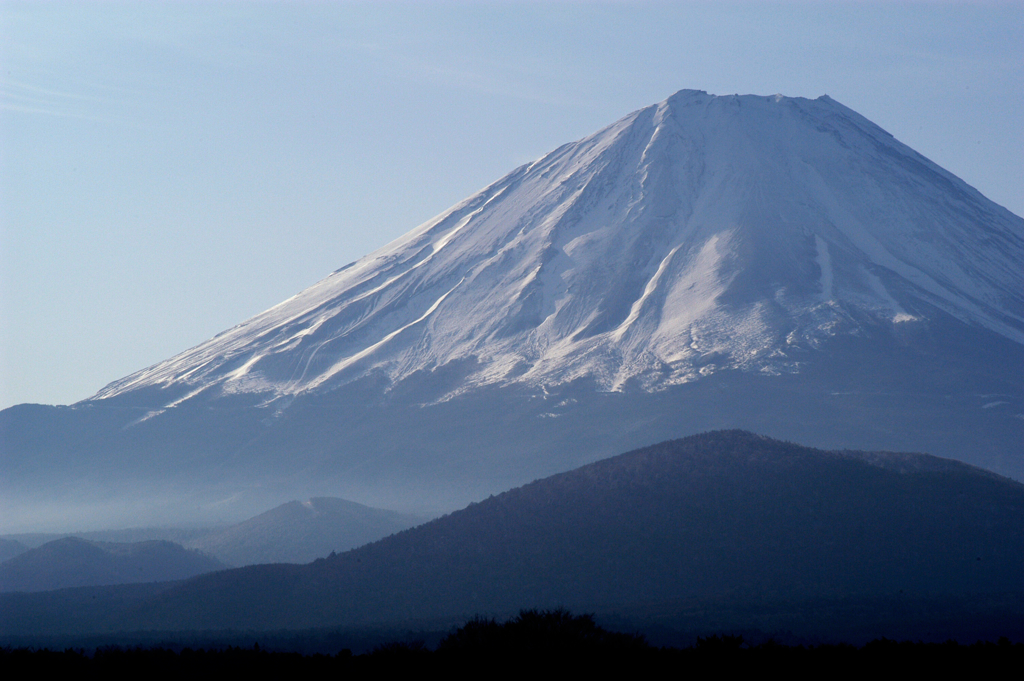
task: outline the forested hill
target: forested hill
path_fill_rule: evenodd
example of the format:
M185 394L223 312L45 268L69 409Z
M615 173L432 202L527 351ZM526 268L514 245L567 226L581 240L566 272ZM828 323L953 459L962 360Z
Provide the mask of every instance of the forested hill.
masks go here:
M979 594L1024 593L1024 485L960 464L924 455L820 451L737 431L709 433L647 447L520 487L373 544L303 566L256 566L198 577L91 621L84 610L72 626L56 616L59 598L44 606L26 600L5 604L3 630L89 629L279 629L514 612L523 607L627 607L727 597L759 603L813 598L972 597ZM47 625L43 610L53 607L55 620Z

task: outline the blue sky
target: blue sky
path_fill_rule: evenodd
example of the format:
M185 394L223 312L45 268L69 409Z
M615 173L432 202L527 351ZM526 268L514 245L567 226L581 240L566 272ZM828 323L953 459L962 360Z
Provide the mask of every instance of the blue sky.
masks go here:
M519 165L685 87L718 94L745 93L816 97L825 93L861 113L1018 215L1024 213L1024 3L737 2L246 3L24 3L0 1L0 408L23 402L68 404L85 398L112 380L171 356L287 298L331 271L390 241Z

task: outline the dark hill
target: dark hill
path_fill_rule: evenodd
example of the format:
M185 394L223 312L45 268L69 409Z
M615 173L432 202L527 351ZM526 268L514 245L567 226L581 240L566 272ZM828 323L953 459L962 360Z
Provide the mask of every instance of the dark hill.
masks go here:
M306 566L263 565L202 576L142 600L94 626L108 630L260 629L308 627L511 613L523 608L569 607L575 610L661 608L720 600L759 604L821 599L951 598L972 599L985 594L1024 594L1024 485L960 463L925 455L820 451L737 431L704 434L644 448L523 486L375 543ZM41 624L42 614L24 599L11 609L6 631L16 631L21 617Z
M149 541L134 543L93 542L72 536L52 541L14 557L0 565L0 591L43 591L70 587L168 581L181 579L224 568L223 564L211 557L196 551L191 551L169 541Z
M959 463L922 455L825 452L736 431L705 434L645 448L523 486L432 522L331 559L296 569L264 568L227 572L196 579L139 612L138 625L172 628L293 626L462 615L564 605L576 608L728 596L789 599L815 597L884 596L902 592L923 595L1024 591L1024 486Z

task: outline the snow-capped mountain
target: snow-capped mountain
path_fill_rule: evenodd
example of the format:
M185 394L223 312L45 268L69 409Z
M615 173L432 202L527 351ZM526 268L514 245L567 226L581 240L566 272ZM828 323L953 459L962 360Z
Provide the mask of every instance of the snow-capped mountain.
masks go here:
M630 380L650 390L694 380L720 367L775 373L798 370L792 349L817 346L822 338L861 330L861 314L888 324L909 324L926 318L931 307L1024 344L1024 227L1021 220L834 100L747 96L718 97L686 90L515 171L388 246L340 270L291 299L189 351L109 385L92 399L105 399L145 387L178 388L163 408L203 394L260 393L270 402L312 391L325 391L378 371L394 384L415 373L471 358L475 364L458 390L489 384L555 385L592 376L601 390L617 390Z
M176 522L184 505L203 518L220 512L238 518L300 496L341 496L380 507L440 510L632 448L710 428L741 427L822 447L913 449L958 458L1024 479L1024 222L833 99L714 95L682 91L511 173L386 247L335 272L300 294L184 353L110 384L90 399L66 409L22 405L0 413L4 451L0 490L11 516L40 518L42 500L80 499L104 518L155 507Z

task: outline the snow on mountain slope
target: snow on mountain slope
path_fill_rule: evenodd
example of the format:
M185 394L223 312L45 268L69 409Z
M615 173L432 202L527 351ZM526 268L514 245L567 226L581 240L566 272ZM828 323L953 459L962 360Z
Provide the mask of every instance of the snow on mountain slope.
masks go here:
M588 376L606 391L630 384L654 391L729 367L775 374L800 370L793 351L816 347L828 336L865 333L865 320L890 325L925 323L935 309L1024 345L1024 222L827 95L814 100L776 96L715 96L686 89L515 171L400 239L334 273L298 295L184 353L106 386L93 401L155 386L172 397L150 414L196 397L255 392L268 404L284 408L295 395L332 389L374 372L393 382L456 361L472 362L470 374L457 390L492 384L557 385Z

